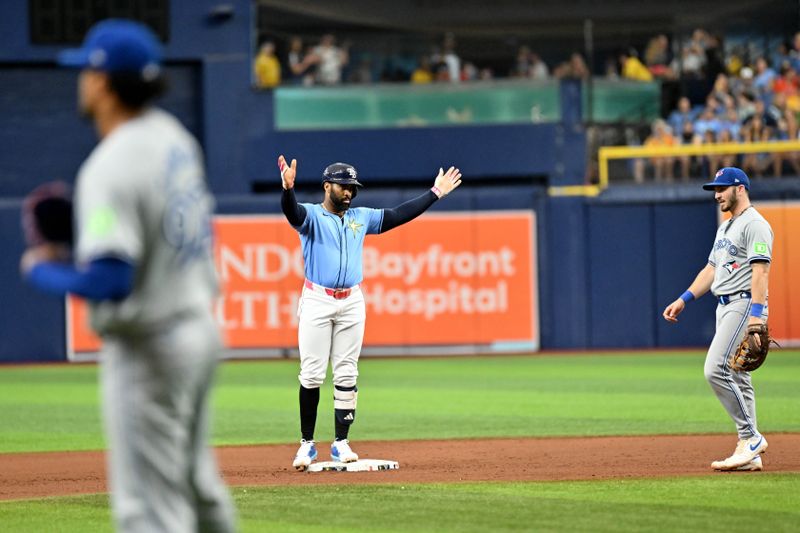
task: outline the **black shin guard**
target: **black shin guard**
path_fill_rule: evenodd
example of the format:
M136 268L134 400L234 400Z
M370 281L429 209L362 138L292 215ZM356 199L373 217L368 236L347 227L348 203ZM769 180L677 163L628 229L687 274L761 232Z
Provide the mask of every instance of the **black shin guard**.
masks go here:
M313 440L314 436L317 412L320 396L320 389L316 388L310 389L306 388L301 385L299 392L300 415L301 433L303 439L309 441Z

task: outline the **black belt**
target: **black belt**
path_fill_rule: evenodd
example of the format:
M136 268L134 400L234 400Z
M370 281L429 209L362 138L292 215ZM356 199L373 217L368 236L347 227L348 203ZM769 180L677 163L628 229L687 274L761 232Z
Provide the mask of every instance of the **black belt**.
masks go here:
M747 299L751 298L751 292L747 291L741 291L741 292L725 295L721 295L717 297L720 305L726 305L734 301L742 299Z

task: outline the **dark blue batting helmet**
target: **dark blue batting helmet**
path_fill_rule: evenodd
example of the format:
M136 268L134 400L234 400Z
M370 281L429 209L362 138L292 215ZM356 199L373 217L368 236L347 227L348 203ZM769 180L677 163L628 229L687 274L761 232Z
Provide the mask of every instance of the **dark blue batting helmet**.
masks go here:
M323 183L328 182L336 183L342 185L352 184L358 187L363 187L363 184L358 181L356 168L351 165L341 162L337 162L326 167L323 173Z

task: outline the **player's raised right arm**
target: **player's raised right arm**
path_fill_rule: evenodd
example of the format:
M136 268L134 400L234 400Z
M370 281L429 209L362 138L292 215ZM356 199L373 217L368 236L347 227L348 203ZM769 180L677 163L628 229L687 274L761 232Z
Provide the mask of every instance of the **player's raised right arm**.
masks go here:
M288 165L283 155L280 155L278 159L278 165L281 173L282 185L284 190L291 189L293 188L296 175L297 162L296 159L292 159L291 165Z
M302 225L306 218L306 209L297 202L294 191L294 185L296 174L297 162L294 158L289 166L283 155L279 155L278 164L281 174L283 189L281 200L282 211L291 225L298 227Z

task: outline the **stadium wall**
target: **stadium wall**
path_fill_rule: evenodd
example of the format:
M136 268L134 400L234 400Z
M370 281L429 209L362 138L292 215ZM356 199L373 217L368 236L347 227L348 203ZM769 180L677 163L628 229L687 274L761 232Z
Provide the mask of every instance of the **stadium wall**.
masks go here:
M532 209L537 213L538 228L540 336L542 349L585 349L702 346L713 336L713 299L705 298L689 307L679 324L670 327L659 317L663 307L685 288L704 263L716 225L716 209L707 202L680 202L663 205L655 201L626 204L606 203L578 198L549 198L542 186L498 187L465 187L433 209L463 211L509 209ZM5 201L0 206L3 258L0 262L0 301L8 303L0 309L0 361L30 361L65 360L64 304L36 293L18 281L18 259L23 248L19 228L19 201ZM260 196L220 197L218 212L226 214L279 213L279 198L275 193ZM403 189L363 191L362 203L379 207L396 205L420 191ZM310 188L300 196L301 201L319 201L320 189Z

